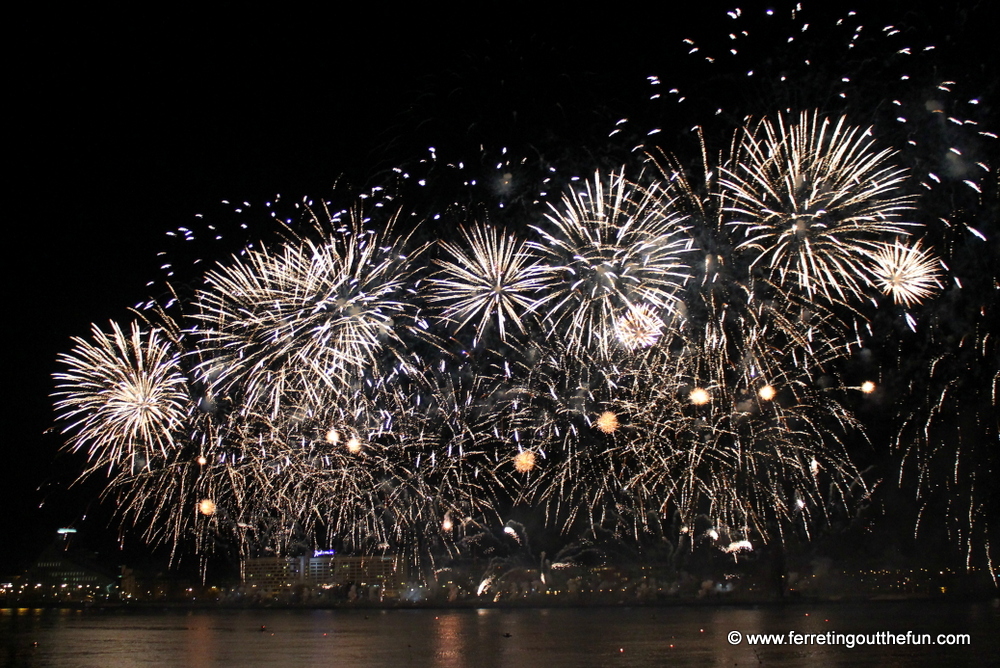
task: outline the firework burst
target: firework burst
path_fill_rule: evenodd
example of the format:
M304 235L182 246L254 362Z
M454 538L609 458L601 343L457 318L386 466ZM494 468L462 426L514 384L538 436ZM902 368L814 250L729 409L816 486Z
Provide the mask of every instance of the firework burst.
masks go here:
M671 199L662 196L657 188L643 189L627 181L622 173L612 173L608 178L596 172L593 181L565 196L560 207L554 206L546 216L552 225L551 231L536 227L542 240L528 243L544 264L541 280L546 293L540 305L547 327L570 332L569 344L576 348L592 348L606 353L613 346L616 321L622 312L639 307L671 313L679 300L679 292L688 276L684 257L692 249L683 224L684 218L673 210Z
M627 349L645 348L654 345L660 337L664 325L648 307L642 304L629 307L626 313L618 318L615 323L618 339Z
M736 250L752 257L751 267L760 267L784 287L796 286L811 298L817 296L840 301L863 298L866 282L863 270L867 256L879 247L879 236L904 234L910 225L901 218L914 208L914 200L901 190L907 173L890 162L895 153L889 149L877 150L870 131L850 126L843 116L834 123L815 112L801 114L794 124L780 114L776 122L766 119L746 129L734 165L724 168L720 184L734 202L727 209L731 217L729 224L742 232Z
M426 246L407 252L408 238L392 239L392 219L387 221L385 231L376 233L364 227L356 210L347 222L334 215L328 223L316 223L320 239L294 238L274 252L259 249L209 272L195 302L201 327L197 330L206 359L199 371L217 395L229 397L245 406L266 406L274 417L286 406L323 405L326 393L354 386L367 367L377 364L381 355L404 342L399 332L418 329L417 309L409 298L414 269L412 261Z
M610 434L616 431L620 425L617 415L611 411L603 411L598 417L594 424L595 427L600 431L606 434Z
M525 249L524 243L491 227L476 226L469 230L461 228L460 232L468 249L448 242L441 242L441 246L454 260L436 260L441 269L439 275L430 281L434 294L431 301L445 304L442 315L455 323L455 329L460 330L474 320L478 320L473 345L477 345L489 327L494 324L501 340L506 340L510 324L520 334L527 333L522 317L533 310L542 284L539 278L539 266Z
M909 307L917 304L929 297L936 289L940 289L940 263L931 253L921 248L919 241L910 247L897 242L886 245L872 253L872 261L874 265L872 272L876 286L886 295L891 295L896 303Z
M152 456L165 456L177 447L180 434L192 408L187 380L180 364L180 352L161 329L143 329L135 322L127 333L113 321L109 333L93 326L91 341L77 338L74 351L59 358L69 369L57 375L56 410L71 436L68 445L73 450L86 450L94 466L145 468Z

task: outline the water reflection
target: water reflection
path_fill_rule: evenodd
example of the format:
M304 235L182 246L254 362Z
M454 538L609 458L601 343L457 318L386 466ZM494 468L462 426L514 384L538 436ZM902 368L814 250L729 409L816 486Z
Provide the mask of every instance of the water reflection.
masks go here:
M462 620L459 616L450 614L435 615L435 628L432 635L435 644L434 659L434 666L441 668L464 668L463 657L471 653L465 644L471 640L464 630Z
M0 611L0 627L5 665L126 668L134 666L191 666L198 668L223 665L293 667L320 665L506 668L601 666L713 666L758 665L980 665L982 657L997 656L1000 612L989 605L924 603L795 605L754 608L733 607L474 610L240 610L127 612L19 609ZM870 633L879 631L954 632L972 633L973 645L946 647L882 646L859 648L814 645L753 647L726 641L731 629L744 633Z
M188 633L184 634L184 652L186 664L192 668L209 668L212 664L211 657L216 656L219 651L214 631L210 623L210 617L204 615L190 614L186 617Z

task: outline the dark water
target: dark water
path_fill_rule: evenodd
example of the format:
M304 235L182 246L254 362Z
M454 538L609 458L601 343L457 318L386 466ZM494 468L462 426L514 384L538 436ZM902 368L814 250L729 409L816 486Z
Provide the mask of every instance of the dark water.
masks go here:
M894 602L890 603L790 605L786 606L474 610L266 610L142 611L0 610L1 663L5 665L115 668L137 666L266 666L273 667L336 666L432 666L446 668L625 666L914 666L996 665L1000 656L1000 609L991 603ZM970 634L970 645L844 645L749 646L746 633L787 633L791 631L806 633L892 633ZM734 646L726 637L734 630L744 633L744 641Z

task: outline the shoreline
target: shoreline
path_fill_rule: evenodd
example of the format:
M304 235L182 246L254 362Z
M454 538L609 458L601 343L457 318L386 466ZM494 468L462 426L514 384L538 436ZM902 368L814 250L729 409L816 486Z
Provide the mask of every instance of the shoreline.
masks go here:
M323 603L298 602L243 603L227 601L136 601L68 602L14 601L0 603L0 611L39 610L149 611L160 610L328 610L351 611L411 610L548 609L635 608L665 609L676 608L706 608L729 607L747 608L822 605L923 603L968 604L993 602L994 607L1000 607L1000 591L977 594L906 595L819 597L753 598L718 597L694 599L673 599L650 601L576 601L563 603L551 601L508 601L498 602L473 600L452 602L433 601L413 602L363 602Z

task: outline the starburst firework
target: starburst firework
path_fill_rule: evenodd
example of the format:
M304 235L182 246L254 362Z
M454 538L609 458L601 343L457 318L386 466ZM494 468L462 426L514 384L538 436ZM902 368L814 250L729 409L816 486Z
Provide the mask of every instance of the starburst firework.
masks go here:
M179 351L161 329L142 329L138 323L133 323L127 334L118 324L111 322L110 334L94 326L91 340L76 338L74 351L59 358L69 369L54 376L58 384L55 407L66 426L65 431L72 434L68 443L72 450L87 450L94 467L147 467L150 457L163 456L175 448L192 407L186 376L181 368Z
M534 453L530 451L522 451L513 458L514 468L520 473L526 473L534 469L536 462L536 457Z
M616 320L615 325L619 341L628 349L644 348L654 345L660 337L664 324L653 312L650 308L644 305L636 305L628 308L627 312Z
M276 417L286 405L323 405L325 394L352 387L365 369L377 364L382 353L392 353L403 341L399 332L416 329L417 310L407 296L414 269L411 263L427 246L407 252L408 240L391 238L392 220L387 221L385 231L377 233L363 227L357 211L344 223L337 214L326 224L316 223L317 238L294 238L274 252L264 250L247 252L246 256L207 272L206 285L195 299L205 360L200 367L201 374L218 395L231 396L243 405L265 407Z
M600 431L607 434L611 434L617 430L619 426L619 421L616 414L610 411L605 411L600 414L595 422L595 427Z
M746 129L734 165L723 168L720 183L733 202L727 209L731 217L729 224L743 233L736 249L753 257L750 263L774 275L782 286L800 288L807 296L822 296L833 301L862 298L866 282L863 269L867 256L879 247L879 236L904 234L909 225L901 218L914 207L914 199L901 190L907 173L890 162L895 152L889 149L877 150L870 131L850 126L844 116L833 123L816 112L802 113L794 124L780 114L776 122L768 119Z
M570 332L570 346L607 351L615 338L615 322L621 312L635 304L644 304L669 313L678 303L680 290L688 277L684 256L691 250L691 241L686 235L683 216L673 210L670 199L663 196L657 188L643 189L627 181L621 172L606 177L599 173L581 190L574 190L546 215L552 226L551 230L536 228L542 240L529 242L544 264L541 279L547 294L540 302L547 327Z
M434 291L432 301L446 304L442 316L455 322L455 329L460 330L472 321L477 320L474 346L481 340L488 327L494 324L501 340L507 339L510 324L522 335L526 330L522 317L536 308L536 298L542 286L539 276L539 266L525 248L523 242L494 228L477 225L470 230L462 228L460 232L468 249L448 242L440 243L454 261L436 260L442 270L430 282Z
M891 295L896 303L906 306L916 305L928 297L941 287L938 277L940 273L939 262L931 253L921 248L920 241L911 246L904 245L897 241L872 252L872 260L875 265L872 272L876 286L886 295Z

